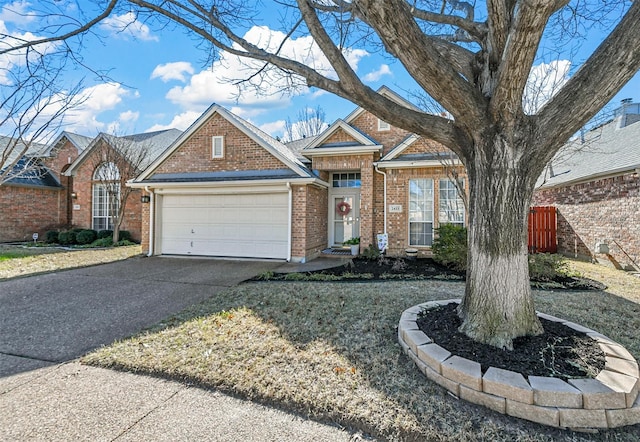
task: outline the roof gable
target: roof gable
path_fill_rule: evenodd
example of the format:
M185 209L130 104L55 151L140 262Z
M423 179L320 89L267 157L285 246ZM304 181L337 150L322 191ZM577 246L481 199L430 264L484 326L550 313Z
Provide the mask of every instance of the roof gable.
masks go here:
M45 157L51 156L53 151L60 146L67 140L77 149L78 154L80 154L91 144L92 138L77 134L65 131L63 131L54 141L45 146L43 150L39 155Z
M214 103L183 133L160 155L143 171L135 181L141 181L150 177L158 167L175 152L194 134L208 121L216 114L223 118L256 143L296 173L297 176L306 177L310 177L312 174L302 163L291 150L282 143L258 128L222 107Z
M369 147L381 147L378 142L350 125L341 119L339 119L326 130L304 148L300 153L309 154L318 149L327 149L345 147L353 147L357 148L358 146ZM354 141L348 141L337 143L326 143L333 136L340 133L341 131L348 137L345 137Z
M402 97L396 93L386 86L381 86L377 91L377 93L394 102L409 109L420 111L420 109L413 104ZM347 116L344 120L350 124L354 122L362 113L367 112L367 110L361 107L358 107Z
M141 168L146 168L174 142L182 132L176 129L169 129L160 131L129 135L120 137L103 133L94 138L70 166L64 174L70 176L76 173L78 169L90 155L90 154L102 141L117 151L122 139L131 149L147 149L148 153L141 164Z

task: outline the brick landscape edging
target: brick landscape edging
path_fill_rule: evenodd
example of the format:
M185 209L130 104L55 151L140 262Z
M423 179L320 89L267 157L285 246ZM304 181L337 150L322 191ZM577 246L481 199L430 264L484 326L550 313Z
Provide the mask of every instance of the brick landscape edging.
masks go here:
M538 313L541 318L562 323L571 328L584 332L598 343L606 355L605 368L593 379L571 379L567 383L557 378L534 376L525 377L517 372L491 367L482 375L480 364L453 354L435 343L417 327L418 314L424 310L452 303L460 303L460 298L420 304L403 311L398 326L398 340L404 351L427 377L448 390L457 397L504 414L559 428L582 429L613 428L640 423L640 376L637 361L623 346L603 335L580 325L549 315Z

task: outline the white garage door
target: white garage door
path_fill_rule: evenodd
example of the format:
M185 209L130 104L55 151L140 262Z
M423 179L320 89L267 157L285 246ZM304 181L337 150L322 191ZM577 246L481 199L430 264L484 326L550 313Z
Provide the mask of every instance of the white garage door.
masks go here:
M159 224L161 239L160 250L162 254L238 257L269 258L286 259L288 255L288 192L268 194L205 195L165 195L162 199Z

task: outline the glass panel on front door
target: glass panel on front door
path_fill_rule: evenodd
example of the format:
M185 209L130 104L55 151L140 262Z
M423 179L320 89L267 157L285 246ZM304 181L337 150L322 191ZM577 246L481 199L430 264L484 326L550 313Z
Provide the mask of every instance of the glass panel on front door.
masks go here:
M359 236L359 202L357 196L338 196L333 198L334 216L333 241L334 245L342 245L343 242L351 238Z

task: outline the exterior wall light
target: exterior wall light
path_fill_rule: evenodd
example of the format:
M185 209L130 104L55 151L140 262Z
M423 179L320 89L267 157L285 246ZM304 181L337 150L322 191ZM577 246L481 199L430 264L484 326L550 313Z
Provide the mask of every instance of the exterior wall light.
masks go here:
M141 198L141 203L149 203L150 201L150 196L148 195L142 195Z
M76 192L72 192L70 195L72 199L77 199L77 194Z

